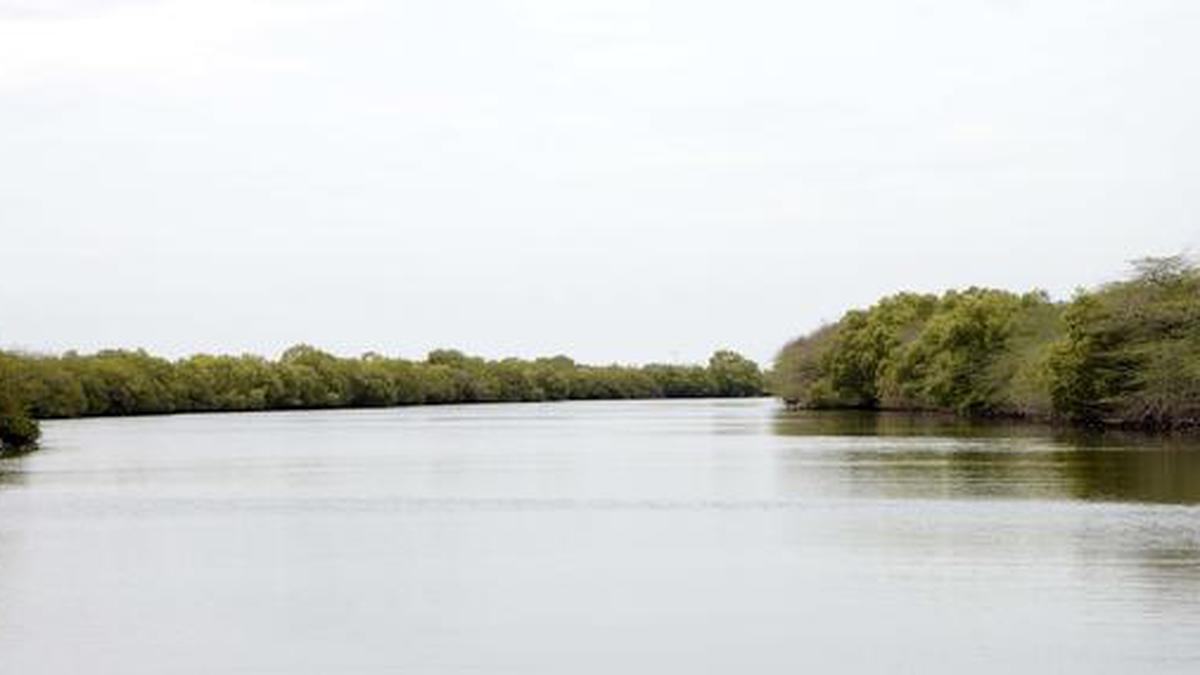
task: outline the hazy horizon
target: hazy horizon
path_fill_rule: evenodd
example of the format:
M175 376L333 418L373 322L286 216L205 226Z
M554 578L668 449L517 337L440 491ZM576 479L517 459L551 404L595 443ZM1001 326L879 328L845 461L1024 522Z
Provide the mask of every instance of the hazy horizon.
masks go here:
M1200 96L1187 82L1199 57L1200 6L1183 1L1026 3L1020 0L924 1L898 6L880 0L830 4L578 1L424 3L106 0L0 0L0 308L0 347L52 352L138 346L170 358L200 352L276 354L299 341L346 356L371 351L414 358L444 346L488 357L568 355L582 363L702 361L716 348L731 348L765 364L788 339L887 294L975 285L1047 290L1055 297L1125 275L1129 259L1192 250L1199 244Z

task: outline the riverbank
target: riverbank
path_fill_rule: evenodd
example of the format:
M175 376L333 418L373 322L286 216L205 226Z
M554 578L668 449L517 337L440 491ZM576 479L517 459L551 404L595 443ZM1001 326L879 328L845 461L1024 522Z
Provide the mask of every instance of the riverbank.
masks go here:
M938 294L902 293L887 297L869 308L848 311L840 320L786 344L775 363L772 390L791 406L803 408L921 411L947 411L970 417L1004 417L1096 427L1151 430L1194 430L1200 427L1200 271L1184 257L1140 259L1130 278L1078 293L1070 302L1054 302L1042 291L1019 294L997 289L971 288Z
M90 354L44 355L0 351L0 444L12 446L36 442L36 419L167 414L176 413L384 407L457 403L526 402L568 400L684 398L737 398L763 395L765 379L757 364L727 349L714 353L705 365L653 364L637 366L579 364L567 357L489 360L452 350L436 350L419 362L369 353L356 358L341 358L307 345L290 347L275 361L252 355L199 355L173 361L140 351L111 350Z
M921 419L936 420L982 426L1027 426L1033 428L1041 427L1065 433L1079 433L1128 434L1132 437L1154 436L1192 438L1200 433L1200 424L1186 421L1169 426L1141 424L1134 421L1116 419L1072 420L1062 416L1011 411L962 412L945 408L891 407L848 407L804 405L798 402L779 399L785 410L789 412L838 413L857 413L900 416L917 420Z

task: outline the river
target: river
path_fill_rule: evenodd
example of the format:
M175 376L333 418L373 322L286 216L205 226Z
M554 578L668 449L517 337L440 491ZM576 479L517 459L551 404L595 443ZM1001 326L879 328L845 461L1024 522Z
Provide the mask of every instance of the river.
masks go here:
M47 421L41 451L0 460L0 674L181 673L894 673L1200 673L1200 442L1144 436L1093 437L1041 427L971 424L926 416L788 412L766 400L577 402Z

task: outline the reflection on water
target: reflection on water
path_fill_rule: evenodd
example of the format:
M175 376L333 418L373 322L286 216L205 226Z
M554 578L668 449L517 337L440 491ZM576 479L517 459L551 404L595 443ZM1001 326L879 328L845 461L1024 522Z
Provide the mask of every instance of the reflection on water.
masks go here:
M772 415L771 428L776 435L796 440L781 455L782 485L804 490L818 473L828 482L844 481L848 491L856 495L889 498L987 501L999 499L1042 500L1141 504L1190 505L1200 503L1200 440L1190 436L1090 431L1004 421L970 421L950 416L896 413L794 411L779 409ZM1200 515L1189 510L1172 512L1136 511L1111 520L1108 512L1086 510L1069 536L1079 565L1093 583L1111 583L1113 569L1126 569L1131 583L1148 593L1157 612L1184 602L1193 607L1200 602ZM983 523L970 535L957 530L933 544L926 528L903 535L911 542L923 541L925 546L961 547L964 536L1003 536L1032 547L1039 527L1012 517ZM1049 522L1057 516L1047 507L1040 517Z
M19 470L19 458L23 453L0 453L0 491L11 485L21 485L24 481L24 473Z
M773 416L772 429L778 435L806 438L823 437L870 437L871 442L847 445L840 443L826 449L826 456L833 452L837 467L849 473L855 486L885 497L987 497L1096 500L1180 504L1200 504L1200 443L1195 438L1144 434L1088 432L1035 425L995 422L971 422L945 416L892 413L780 411ZM797 444L796 454L822 452L823 445ZM812 462L799 461L796 465L807 474Z
M58 674L85 672L154 673L661 673L665 672L1190 673L1200 672L1200 454L1189 439L1077 435L1038 426L968 423L943 417L786 412L770 401L651 401L479 406L65 421L46 424L43 451L0 460L0 672Z

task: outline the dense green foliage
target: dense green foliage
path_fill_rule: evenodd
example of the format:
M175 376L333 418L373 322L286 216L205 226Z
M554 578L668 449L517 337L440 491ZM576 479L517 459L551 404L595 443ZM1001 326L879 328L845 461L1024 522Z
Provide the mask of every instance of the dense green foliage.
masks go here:
M1110 418L1150 427L1200 426L1200 270L1179 257L1138 261L1136 281L1107 285L1095 293L1081 295L1063 315L1067 338L1054 346L1049 359L1049 392L1056 409L1071 419L1086 420Z
M1133 278L1079 293L1070 303L1054 303L1042 291L1020 295L1000 290L972 288L939 296L904 293L888 297L868 309L850 311L840 319L786 345L774 364L773 389L793 405L817 408L944 410L973 415L1010 415L1059 418L1087 424L1112 424L1160 428L1200 426L1200 270L1181 257L1139 260Z
M731 351L718 351L706 366L652 364L642 367L581 365L564 356L532 360L510 359L491 361L450 350L435 350L423 362L389 358L370 353L358 358L340 358L306 345L290 347L277 361L255 356L223 356L197 355L174 362L139 351L104 351L91 355L48 356L0 352L0 372L13 407L39 418L191 412L387 406L471 402L552 401L570 399L615 399L676 397L740 397L762 395L765 381L757 365Z
M26 407L19 395L20 388L19 375L16 369L12 367L12 361L0 353L0 450L7 448L19 448L35 444L39 437L40 431L36 422L29 417Z

